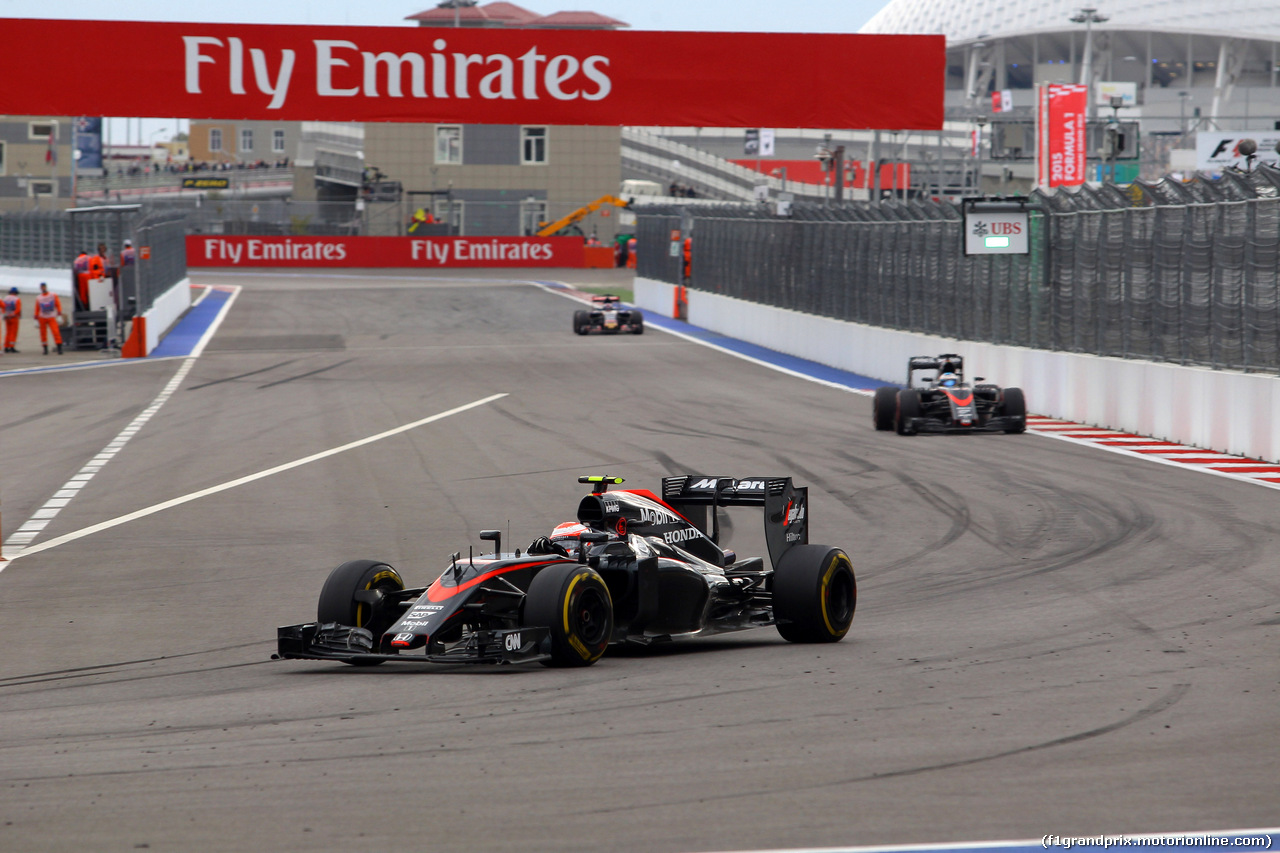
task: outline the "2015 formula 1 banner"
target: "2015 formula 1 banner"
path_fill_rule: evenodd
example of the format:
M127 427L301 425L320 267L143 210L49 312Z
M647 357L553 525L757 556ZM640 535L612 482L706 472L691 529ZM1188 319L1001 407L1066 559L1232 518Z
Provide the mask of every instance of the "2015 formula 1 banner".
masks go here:
M187 263L193 267L341 267L366 268L519 267L584 267L584 241L579 237L314 237L308 236L266 237L206 235L188 235L186 239Z
M35 115L145 115L195 118L580 125L671 125L743 127L940 129L943 119L945 37L938 35L783 34L481 28L299 26L0 19L0 26L9 45L116 45L106 61L35 62L25 50L0 51L0 113Z
M1039 184L1046 187L1075 186L1085 183L1087 87L1083 85L1063 84L1049 84L1040 87L1037 120L1037 175Z

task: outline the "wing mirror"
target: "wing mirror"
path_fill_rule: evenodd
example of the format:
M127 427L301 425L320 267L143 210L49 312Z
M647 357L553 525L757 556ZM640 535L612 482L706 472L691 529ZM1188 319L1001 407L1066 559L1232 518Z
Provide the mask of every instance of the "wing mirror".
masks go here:
M495 559L500 559L501 551L501 531L497 530L482 530L479 534L480 539L486 541L495 541Z
M596 544L607 541L608 537L606 533L598 531L589 531L579 536L579 543L578 560L580 564L585 564L587 559L587 554L590 545Z
M981 382L985 381L985 377L979 376L974 377L974 382Z

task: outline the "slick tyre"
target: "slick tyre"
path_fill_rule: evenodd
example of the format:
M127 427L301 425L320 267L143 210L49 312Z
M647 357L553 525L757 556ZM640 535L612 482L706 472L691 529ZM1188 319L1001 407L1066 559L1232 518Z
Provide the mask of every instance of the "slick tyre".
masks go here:
M916 431L912 420L921 416L921 406L918 392L910 389L905 389L898 392L895 409L894 427L899 435L914 435Z
M589 323L589 315L587 311L583 310L578 310L574 312L573 325L574 332L579 335L586 335Z
M784 639L798 643L818 643L837 642L845 636L851 625L856 607L856 581L850 559L842 549L822 545L800 545L788 550L779 562L773 577L773 608L777 629Z
M342 564L332 571L322 587L317 609L317 622L331 622L368 629L373 635L376 646L380 637L395 621L395 614L384 611L370 593L381 591L386 592L403 590L406 586L397 571L385 563L373 560L353 560ZM382 661L364 661L359 665L373 665Z
M633 326L633 333L639 335L644 333L644 318L642 312L636 309L631 312L631 322Z
M613 610L608 588L597 572L583 565L562 564L546 567L533 578L525 599L522 624L532 627L549 627L545 650L551 657L543 661L544 665L556 667L581 667L591 665L602 656L612 636L613 628Z
M897 405L897 389L890 386L884 386L876 389L873 400L873 421L876 431L887 431L894 430Z
M1005 388L1003 394L1003 415L1012 422L1004 428L1006 434L1024 433L1026 425L1026 406L1023 391L1019 388Z

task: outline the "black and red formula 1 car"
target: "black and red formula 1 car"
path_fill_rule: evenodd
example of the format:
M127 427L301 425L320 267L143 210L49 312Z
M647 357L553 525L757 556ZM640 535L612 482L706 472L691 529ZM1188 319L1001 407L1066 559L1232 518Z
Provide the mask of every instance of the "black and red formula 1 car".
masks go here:
M808 544L808 495L785 477L735 478L687 475L663 478L661 496L641 489L607 489L623 481L615 477L583 477L593 490L579 501L576 517L532 544L526 552L502 553L499 531L481 531L481 538L495 542L491 558L453 555L443 573L427 587L407 588L396 569L378 560L347 561L333 570L321 589L316 622L278 628L278 657L332 660L367 666L390 660L444 663L541 663L554 666L587 666L598 660L612 642L640 644L773 625L788 641L806 643L839 642L850 628L856 605L856 580L849 557L841 548ZM719 544L718 507L761 507L768 557L741 558Z
M918 432L959 432L982 431L1013 433L1025 432L1026 406L1022 389L984 383L983 377L975 377L976 384L971 385L964 380L963 358L956 354L943 354L936 357L913 357L909 359L906 388L901 389L891 386L880 387L874 393L873 420L876 430L895 430L901 435L912 435ZM937 371L935 376L915 377L916 371Z
M575 311L573 325L575 334L584 335L595 332L612 334L623 333L643 334L644 328L643 314L640 309L624 307L621 303L619 297L612 295L592 296L592 309Z

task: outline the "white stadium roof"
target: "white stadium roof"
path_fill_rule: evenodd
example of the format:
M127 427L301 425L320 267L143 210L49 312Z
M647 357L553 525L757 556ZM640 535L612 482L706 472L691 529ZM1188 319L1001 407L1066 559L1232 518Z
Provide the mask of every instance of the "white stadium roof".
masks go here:
M1257 0L1102 0L910 0L892 0L859 30L869 34L907 34L944 33L951 44L995 37L1025 35L1041 32L1083 31L1083 26L1069 21L1082 7L1093 6L1110 20L1094 27L1099 30L1182 33L1280 41L1280 3Z

